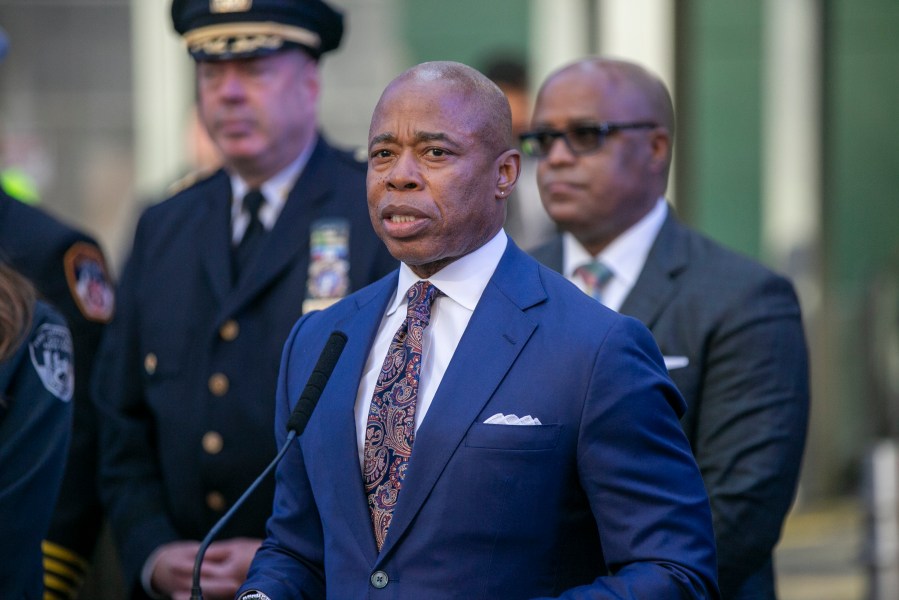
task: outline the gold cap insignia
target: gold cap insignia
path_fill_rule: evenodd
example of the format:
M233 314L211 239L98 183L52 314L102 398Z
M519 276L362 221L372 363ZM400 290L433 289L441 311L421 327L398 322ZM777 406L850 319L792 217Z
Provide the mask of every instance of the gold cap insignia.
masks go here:
M252 6L252 0L210 0L210 13L248 12Z
M202 27L185 33L183 37L191 52L200 50L209 55L221 55L229 53L240 53L251 52L260 48L276 49L281 47L285 41L294 42L313 49L318 49L321 45L321 39L319 35L309 30L300 27L271 22L251 22L249 23L226 23Z

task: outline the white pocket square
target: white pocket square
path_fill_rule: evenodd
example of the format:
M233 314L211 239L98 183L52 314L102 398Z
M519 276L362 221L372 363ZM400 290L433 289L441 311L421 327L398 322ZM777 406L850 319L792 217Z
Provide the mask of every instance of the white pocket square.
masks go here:
M663 356L664 362L666 367L669 371L685 367L689 365L689 361L688 357L684 356Z
M504 415L501 413L497 413L489 418L483 423L488 424L511 425L541 425L540 419L532 418L529 414L523 417L519 417L513 414L509 415Z

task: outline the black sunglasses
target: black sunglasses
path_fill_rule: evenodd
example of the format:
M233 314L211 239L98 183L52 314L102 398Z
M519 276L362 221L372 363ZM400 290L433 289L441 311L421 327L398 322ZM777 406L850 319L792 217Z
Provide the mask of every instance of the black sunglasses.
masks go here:
M620 130L637 129L651 129L658 126L653 122L605 123L576 125L564 131L549 129L541 129L521 134L519 139L522 151L525 155L541 159L548 155L556 139L561 138L565 141L567 148L576 156L592 153L598 150L606 137Z

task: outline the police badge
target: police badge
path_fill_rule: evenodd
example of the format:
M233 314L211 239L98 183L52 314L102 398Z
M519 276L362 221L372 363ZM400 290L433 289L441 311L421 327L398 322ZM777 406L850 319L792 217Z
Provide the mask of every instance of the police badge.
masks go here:
M326 308L347 294L350 286L349 277L349 224L347 220L338 218L330 218L313 221L310 236L310 259L307 282L307 295L303 305L303 313Z

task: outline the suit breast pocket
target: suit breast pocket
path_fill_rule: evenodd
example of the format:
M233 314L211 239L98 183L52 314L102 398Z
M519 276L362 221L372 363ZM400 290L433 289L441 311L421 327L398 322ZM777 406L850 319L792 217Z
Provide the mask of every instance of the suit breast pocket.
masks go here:
M477 448L519 451L536 451L554 449L558 444L561 431L561 425L506 425L475 423L469 431L465 441L465 446L471 448Z

